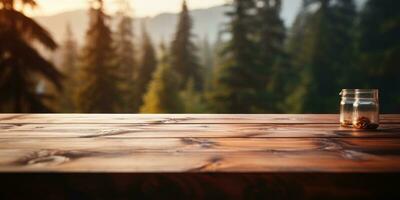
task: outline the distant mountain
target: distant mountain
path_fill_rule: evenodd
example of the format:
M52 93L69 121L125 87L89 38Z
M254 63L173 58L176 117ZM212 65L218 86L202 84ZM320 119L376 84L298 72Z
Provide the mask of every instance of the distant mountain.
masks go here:
M80 44L82 44L87 28L89 20L87 10L76 10L49 16L39 16L35 18L38 22L50 31L57 41L62 41L65 35L66 24L69 23L74 33ZM194 27L193 32L196 38L203 38L206 36L212 41L216 40L218 33L229 20L229 18L224 14L231 8L228 6L217 6L212 8L191 10L191 16L193 17ZM148 18L139 18L135 19L135 30L139 32L140 24L144 19L145 21L149 32L155 42L158 43L162 40L166 41L170 41L175 30L178 18L178 13L163 13L154 17ZM285 0L282 15L286 25L289 26L296 16L301 0Z
M83 41L86 30L89 22L88 11L82 10L71 11L65 12L50 16L40 16L34 18L37 22L46 28L53 36L56 40L60 42L64 38L66 29L66 25L69 23L73 32L75 36L80 42Z
M89 19L87 10L76 10L58 14L51 16L43 16L35 17L35 20L51 32L54 37L57 41L62 41L65 35L66 24L70 24L75 36L80 44L82 44L88 27ZM229 7L225 6L220 6L207 9L191 10L191 15L193 18L194 24L194 28L193 32L196 37L203 37L207 35L211 40L215 40L220 26L227 22L227 18L224 13L228 11ZM165 13L149 18L135 18L135 30L138 34L140 30L140 25L144 20L151 36L156 43L160 42L162 40L169 41L175 30L178 18L178 14L174 13ZM113 20L111 24L116 24Z

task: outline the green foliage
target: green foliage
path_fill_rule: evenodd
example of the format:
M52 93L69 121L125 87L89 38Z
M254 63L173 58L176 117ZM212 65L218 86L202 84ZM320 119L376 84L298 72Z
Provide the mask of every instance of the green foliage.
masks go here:
M193 79L197 90L201 90L203 87L202 72L201 67L199 64L198 58L196 53L197 49L195 45L191 39L192 37L191 31L192 27L192 20L189 14L188 8L185 0L183 0L182 11L181 11L177 28L174 39L171 45L171 65L172 69L176 71L181 78L180 88L183 89L188 83L189 79Z
M179 113L183 112L182 101L179 94L179 76L177 76L176 72L170 68L169 63L168 56L164 47L163 48L163 56L150 84L147 92L144 98L144 105L139 109L143 113Z
M135 101L135 111L137 112L142 105L143 103L143 99L145 94L148 90L149 88L149 84L152 79L153 74L157 67L157 62L156 53L154 48L150 37L147 32L144 24L143 23L142 30L142 45L141 50L143 51L140 65L136 74L135 82L136 86L135 95L136 100Z
M45 105L44 100L49 98L48 94L39 93L36 88L40 82L46 80L55 85L58 90L62 88L61 82L62 76L51 63L46 60L32 47L32 43L34 42L50 50L55 50L57 46L50 34L32 19L26 16L21 12L15 9L17 4L34 7L36 6L36 2L32 0L22 0L16 1L0 0L0 93L0 112L14 112L18 113L23 112L50 112L51 110Z
M386 113L400 113L400 92L399 88L400 60L400 13L398 9L400 5L400 1L394 0L369 0L361 14L360 32L361 32L360 42L361 60L360 65L365 75L364 77L365 87L372 88L376 88L380 89L382 102L382 111Z
M114 51L112 47L112 42L111 31L105 22L107 18L103 11L103 2L99 0L95 2L98 4L91 9L91 20L89 29L86 36L86 43L81 62L82 62L80 78L80 87L78 92L77 101L79 112L90 113L111 113L116 111L120 102L117 81L117 68L113 62L113 58L115 58Z
M251 24L254 20L254 16L250 15L249 9L254 9L255 3L251 0L236 0L234 3L234 11L227 14L231 17L230 29L231 35L231 39L221 54L221 57L226 57L223 64L217 69L214 85L214 91L211 95L211 107L214 112L223 113L247 113L252 112L255 104L254 100L255 92L255 88L259 87L254 76L254 69L256 66L254 53L255 51L255 43L251 40L254 26Z
M184 112L187 113L206 113L207 111L207 107L205 103L203 98L202 93L196 90L195 83L193 79L190 79L187 85L184 90L180 93L181 97L184 107Z
M312 36L313 31L310 27L310 21L312 17L312 13L308 12L309 1L304 0L302 7L296 18L294 23L290 30L288 39L287 44L287 51L290 56L289 60L290 64L289 72L290 76L285 78L287 79L286 83L288 88L290 92L284 100L284 107L286 108L286 112L296 113L300 113L304 112L303 105L301 100L306 94L307 89L304 85L307 79L309 81L309 75L304 72L308 62L311 57L309 52L313 48L308 48L310 44L314 41Z
M224 57L222 66L217 70L214 91L211 95L212 107L216 112L229 113L255 113L273 111L274 100L271 97L279 86L272 86L277 80L270 78L275 74L281 73L277 62L284 56L283 48L283 44L285 36L285 31L282 21L279 17L280 9L280 1L269 1L237 0L233 2L234 7L234 11L227 14L231 17L230 29L231 39L223 50L221 57Z
M119 21L117 26L117 30L115 34L115 41L116 63L118 67L118 73L120 92L120 98L123 100L120 106L120 112L127 112L129 113L138 111L135 108L136 95L135 90L135 84L134 75L137 69L136 56L135 46L134 41L135 37L133 29L133 19L125 12L119 12Z
M256 21L259 33L257 45L258 51L258 65L260 65L257 72L260 76L260 82L266 86L266 89L262 88L258 89L259 110L265 112L275 113L284 111L283 103L283 99L287 96L290 91L286 82L290 75L290 66L288 62L289 58L284 48L284 44L286 36L286 32L283 21L280 17L281 7L281 0L259 0L262 6L259 6Z
M295 112L328 113L338 112L336 104L338 100L337 91L343 88L352 88L355 84L354 77L355 71L348 69L355 69L354 64L354 23L356 15L355 8L353 1L344 0L340 0L335 3L323 0L314 0L304 4L306 8L315 4L319 5L318 9L312 13L302 13L298 16L303 19L297 19L295 28L302 27L305 31L297 33L302 35L293 35L295 44L291 44L294 61L297 70L300 75L300 83L289 99L292 105L287 106L293 107ZM353 80L353 85L349 83Z

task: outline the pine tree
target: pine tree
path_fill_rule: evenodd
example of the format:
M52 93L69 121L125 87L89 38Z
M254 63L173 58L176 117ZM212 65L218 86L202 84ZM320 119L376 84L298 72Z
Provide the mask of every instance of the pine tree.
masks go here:
M357 58L356 51L356 23L357 15L356 6L353 0L352 1L346 0L336 0L335 4L332 7L332 21L331 28L332 30L328 33L334 33L336 34L328 37L334 37L330 44L331 54L336 56L331 67L335 69L336 73L340 75L337 79L336 82L338 90L345 88L360 88L360 80L358 76L354 77L354 74L360 73L359 69L356 65L357 63L355 62Z
M259 102L261 102L259 109L265 112L282 112L281 104L283 103L282 99L288 94L286 81L289 75L289 64L287 63L288 57L284 48L284 43L286 35L283 21L280 17L281 7L281 0L258 0L258 4L257 25L259 34L258 51L259 56L258 61L260 66L257 68L259 76L261 74L260 80L261 86L266 85L266 89L260 88L258 94Z
M71 29L70 24L67 24L66 29L66 36L64 41L62 45L62 58L61 69L63 73L64 73L66 77L63 82L64 88L63 92L57 97L58 101L57 107L60 112L69 113L77 111L74 104L74 98L73 98L76 94L76 90L78 87L77 81L78 69L77 65L78 57L78 52L77 54L78 48L77 43L74 37Z
M179 87L182 89L187 85L189 79L193 79L197 90L201 90L203 88L202 71L198 61L197 52L196 54L197 49L195 45L191 39L192 35L191 31L193 26L191 17L190 17L187 5L185 0L183 0L182 10L180 14L179 21L175 35L174 39L171 45L171 64L172 68L176 71L181 78L182 82Z
M380 95L382 100L381 109L384 113L400 113L400 92L399 88L400 60L400 41L399 37L400 29L400 14L398 9L400 5L400 1L394 0L369 0L361 14L360 32L361 32L360 44L362 72L366 74L365 79L366 84L364 87L380 89Z
M257 102L257 92L260 88L265 89L265 84L262 84L260 76L257 74L259 65L257 65L256 42L254 39L254 34L256 29L255 24L255 2L252 0L236 0L233 2L234 10L228 13L231 19L230 26L231 39L221 53L224 63L218 67L214 83L214 92L210 95L211 107L214 112L223 113L248 113L257 112L257 106L260 102Z
M134 78L134 74L137 69L136 56L135 46L134 41L135 37L133 29L133 18L129 16L128 10L121 10L119 13L119 21L117 26L117 30L115 36L116 58L118 69L118 74L120 82L119 85L121 93L120 92L120 97L123 101L120 112L135 112L135 103L136 99ZM130 7L125 4L124 9Z
M145 25L143 23L142 28L142 45L141 49L143 53L142 54L139 67L136 76L135 80L136 88L135 93L136 91L135 110L136 112L140 110L138 109L142 106L145 93L147 92L149 88L149 84L152 79L152 77L157 67L157 62L156 53L154 48L150 37L147 32Z
M286 97L285 102L286 111L292 113L300 113L304 112L303 107L302 99L306 93L307 88L302 84L298 84L304 82L308 77L306 72L305 74L305 67L308 65L310 57L310 50L313 48L308 48L313 40L312 29L310 28L311 20L313 15L307 10L310 5L310 0L303 0L301 9L294 22L288 34L287 50L290 56L290 67L288 73L291 75L287 77L287 83L289 90L291 93Z
M23 10L20 11L16 9L17 5L24 6L30 6L34 9L37 5L35 0L0 0L0 94L0 112L14 112L18 113L25 112L50 112L50 109L44 104L43 100L48 95L39 94L36 88L43 79L47 80L57 87L57 89L62 89L61 80L62 76L49 61L45 60L32 46L32 43L35 42L50 50L55 50L57 45L49 33L32 19L24 15Z
M183 112L182 101L180 98L179 91L179 77L174 70L172 70L169 64L168 56L166 52L165 48L162 44L161 48L163 56L150 84L147 92L144 99L144 103L140 110L143 113L179 113Z
M283 45L285 38L285 30L283 22L280 17L281 5L281 0L259 0L261 6L258 7L258 25L260 34L259 45L260 60L260 64L264 66L262 70L267 72L262 73L266 75L271 74L271 66L273 66L281 55L284 54ZM265 76L265 82L268 82L268 76Z
M355 7L353 1L341 0L334 3L328 0L316 0L308 2L308 6L317 3L321 6L307 18L306 26L309 32L306 32L305 37L302 41L303 50L299 52L293 52L301 54L302 75L301 82L297 91L299 93L294 93L295 98L292 98L292 103L300 105L297 111L303 112L324 113L331 113L337 111L337 93L343 88L352 87L345 81L350 73L349 69L355 69L352 60L354 53L354 37L353 32L355 17Z
M80 86L77 99L79 111L86 113L111 113L116 111L120 99L118 99L119 93L117 85L117 80L116 67L113 63L114 56L113 53L111 31L106 23L107 17L103 10L103 0L96 0L91 9L91 17L89 29L86 36L86 43L84 49L82 60L82 72L80 76Z
M288 36L287 49L291 57L292 66L299 72L305 64L310 61L306 60L310 57L307 51L307 46L303 45L306 43L311 43L308 41L312 39L311 35L310 24L312 14L308 10L308 6L310 5L309 1L303 0L302 6L294 22L294 23L289 31Z

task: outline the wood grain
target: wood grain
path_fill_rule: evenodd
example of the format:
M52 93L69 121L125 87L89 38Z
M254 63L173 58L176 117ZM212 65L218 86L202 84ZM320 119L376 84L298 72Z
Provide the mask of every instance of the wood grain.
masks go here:
M247 123L281 123L285 124L302 123L311 123L315 124L322 123L338 123L339 119L339 115L285 115L263 114L254 115L240 114L230 115L232 114L195 114L144 114L4 114L0 116L0 123L19 123L60 123L64 124L69 123L91 123L104 124L117 123L140 124L210 124L220 123L224 124ZM398 122L400 119L396 117L398 116L386 115L382 117L382 122L387 123Z
M249 153L241 152L225 153L221 152L217 153L212 152L208 153L191 152L185 153L142 153L130 154L126 153L122 154L117 153L99 154L96 152L77 152L51 151L44 150L31 154L27 154L21 159L9 164L13 159L1 154L8 163L1 163L0 171L5 172L59 172L68 173L72 172L87 173L99 172L100 173L114 173L118 172L135 173L202 173L206 172L241 173L249 172L256 173L289 172L304 172L313 173L317 172L336 173L358 173L362 172L375 173L379 172L382 173L399 173L398 165L399 167L398 156L368 156L351 152L345 152L345 154L341 154L330 152L297 155L293 153L282 154L270 152L253 152ZM15 153L18 157L18 152L14 151L8 151Z
M400 123L395 123L399 117L395 115L383 115L384 122L378 131L357 131L339 127L335 121L338 115L80 115L0 115L0 172L58 171L63 172L192 172L273 172L277 171L294 172L400 172L400 140L399 135Z
M252 138L256 137L267 138L275 138L279 137L288 138L295 137L293 138L303 137L301 138L314 137L322 138L329 137L348 137L357 138L361 137L396 138L400 138L400 124L382 124L378 130L362 131L339 127L337 124L291 124L290 126L286 124L77 124L50 124L0 124L0 138L90 138L102 137L119 138L153 138L194 137L199 138L204 137L227 138Z
M222 123L226 124L237 123L279 123L283 124L304 123L310 123L314 124L325 123L337 124L339 120L339 116L335 114L316 115L314 114L299 115L287 114L283 115L269 114L260 114L256 115L238 114L233 115L229 114L178 114L158 114L153 115L139 114L2 114L0 117L0 123L99 123L103 124L114 123L147 124L145 123L158 124L188 124L193 123L197 124ZM391 114L393 115L381 115L381 123L400 123L400 116Z
M193 138L171 139L103 139L66 139L61 141L56 139L34 140L1 140L0 157L0 171L7 172L51 171L70 172L132 172L136 173L151 172L282 172L400 172L400 140L388 139L273 139L201 139Z

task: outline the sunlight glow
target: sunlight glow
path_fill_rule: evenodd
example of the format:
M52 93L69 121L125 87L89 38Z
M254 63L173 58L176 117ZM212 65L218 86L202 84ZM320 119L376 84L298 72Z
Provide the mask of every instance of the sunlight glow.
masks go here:
M178 12L181 7L182 0L129 0L134 11L135 16L143 17L144 16L153 16L163 12ZM34 16L51 15L67 11L74 10L83 9L87 9L89 5L89 1L87 0L36 0L39 6L33 11L29 11L28 15ZM213 6L224 4L227 0L187 0L188 5L191 9L212 7ZM104 0L106 4L106 11L110 13L114 13L118 8L118 0Z

